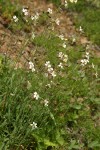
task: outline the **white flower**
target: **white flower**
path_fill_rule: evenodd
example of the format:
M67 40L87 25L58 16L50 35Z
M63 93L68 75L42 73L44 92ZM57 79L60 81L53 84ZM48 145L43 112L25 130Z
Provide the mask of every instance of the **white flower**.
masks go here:
M50 8L48 8L47 11L49 14L52 14L52 9Z
M64 48L66 48L66 43L64 42L62 46Z
M36 92L35 93L34 91L33 96L37 101L39 98L39 94Z
M53 70L52 66L51 68L48 68L48 72L51 73Z
M30 61L29 64L29 69L33 71L31 72L35 72L35 70L33 62Z
M47 106L48 106L49 101L46 99L44 101L44 105Z
M34 123L30 124L32 128L32 130L36 129L37 127L37 123L33 122Z
M51 84L48 84L45 86L51 88Z
M50 61L46 61L45 65L47 68L48 73L45 74L47 78L49 74L53 76L51 77L55 77L56 75L52 67L51 66Z
M67 7L68 7L68 3L67 0L65 0L65 2L64 6Z
M36 15L32 16L31 15L31 19L36 21L39 17L39 13L37 11Z
M19 18L18 20L17 16L13 16L13 18L14 22L18 22Z
M61 35L57 36L62 40L64 40L64 35L63 34Z
M89 52L86 52L85 58L86 57L89 61Z
M95 75L97 79L98 75L97 70L95 74Z
M31 20L34 20L34 16L31 16Z
M57 18L55 21L58 26L60 24L60 20Z
M83 32L83 30L81 26L79 28L80 33L81 32Z
M26 17L27 15L28 17L28 10L25 8L23 8L22 11Z
M68 61L68 55L64 55L63 61L66 62Z
M77 3L77 0L70 0L71 3Z
M56 74L53 70L51 74L53 76L51 77L56 77Z
M49 68L51 68L51 66L50 61L46 61L45 66Z
M58 57L62 59L64 55L62 52L59 52Z
M60 67L62 70L63 68L63 64L61 63L57 66Z
M35 37L35 35L32 31L32 39L36 38Z
M74 0L74 3L77 3L77 0Z
M72 42L75 43L76 42L76 38L73 37Z
M81 66L85 66L88 62L89 64L89 60L85 59L82 59L81 62Z

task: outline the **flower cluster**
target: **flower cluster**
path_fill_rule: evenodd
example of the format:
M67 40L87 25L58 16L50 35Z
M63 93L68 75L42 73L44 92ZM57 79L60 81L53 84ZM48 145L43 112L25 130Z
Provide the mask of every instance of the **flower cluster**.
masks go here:
M70 0L71 3L77 3L77 0Z
M51 66L50 61L46 61L45 65L47 69L48 73L47 72L47 76L50 75L53 77L56 77L56 74L54 70Z
M35 72L35 70L33 62L30 61L29 64L29 69L33 72Z
M86 52L85 58L81 60L81 66L83 66L87 65L88 62L89 64L89 52Z
M67 41L68 39L64 37L64 35L62 33L61 35L57 35L57 37L61 39L63 41Z
M14 22L18 22L19 18L18 20L17 16L14 15L13 18Z
M53 13L51 8L48 8L47 11L50 15L51 14Z
M29 14L27 8L23 8L22 11L25 16L29 16L27 15Z
M32 31L32 39L36 38L35 37L35 35Z
M79 30L82 34L83 30L81 26L80 25Z
M58 36L61 40L64 40L65 39L63 34L62 34Z
M66 0L64 2L65 9L66 8L68 7L68 2L73 3L77 3L77 0L68 0L70 1Z
M39 13L38 12L33 16L31 16L31 19L35 21L37 21L39 18Z
M58 56L62 61L66 63L68 60L68 55L64 54L63 52L59 52Z
M58 66L59 68L63 69L63 63L60 62Z
M33 128L31 129L33 130L37 128L37 123L33 122L32 124L29 125Z
M62 45L63 48L66 48L66 44L65 41Z
M34 91L33 96L37 101L39 98L39 94L36 92L35 93Z
M47 107L49 102L46 98L44 101L44 106L46 106Z
M66 8L68 5L68 4L67 0L65 0L64 5Z

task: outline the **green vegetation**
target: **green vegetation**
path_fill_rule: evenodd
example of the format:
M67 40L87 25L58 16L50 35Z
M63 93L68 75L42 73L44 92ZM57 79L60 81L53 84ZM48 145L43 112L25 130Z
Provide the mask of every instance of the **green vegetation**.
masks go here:
M96 150L100 149L100 124L99 119L100 115L99 84L100 79L99 76L100 71L99 68L100 62L99 58L94 55L91 50L78 43L73 44L69 41L73 40L73 39L64 37L64 35L59 35L54 31L47 27L50 18L47 12L42 13L36 21L31 22L30 17L28 24L23 19L23 14L20 13L20 5L18 9L18 13L16 15L11 6L11 13L9 10L8 16L11 15L11 19L14 15L18 16L11 20L10 24L10 28L14 33L15 29L20 32L19 28L24 30L22 22L24 22L24 26L31 28L32 36L28 35L28 41L35 46L30 52L31 55L23 66L22 68L17 67L15 62L6 56L7 55L0 54L0 150L76 150ZM42 24L46 26L44 31L36 35L35 35L33 31L35 26L42 26ZM10 6L5 8L7 9L0 11L4 14ZM0 1L1 5L4 1ZM13 7L16 8L14 4ZM53 21L52 25L55 23Z
M92 1L79 0L74 7L73 4L70 3L68 9L71 11L73 11L73 16L75 23L77 27L82 26L83 30L84 29L86 36L96 44L100 46L100 12L99 1L95 1L95 3L90 2ZM77 16L74 16L74 13L77 12Z

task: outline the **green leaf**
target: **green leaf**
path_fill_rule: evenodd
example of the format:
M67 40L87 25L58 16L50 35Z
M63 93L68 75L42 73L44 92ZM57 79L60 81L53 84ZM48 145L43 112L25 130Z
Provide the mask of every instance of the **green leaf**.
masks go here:
M74 108L78 110L81 109L81 105L74 105Z
M64 141L65 142L61 135L59 131L57 131L56 135L56 139L57 143L61 144L59 145L64 145Z
M90 143L89 144L88 146L89 148L100 147L100 145L98 141L94 141Z
M44 139L44 145L49 146L56 147L58 145L54 143L47 139Z

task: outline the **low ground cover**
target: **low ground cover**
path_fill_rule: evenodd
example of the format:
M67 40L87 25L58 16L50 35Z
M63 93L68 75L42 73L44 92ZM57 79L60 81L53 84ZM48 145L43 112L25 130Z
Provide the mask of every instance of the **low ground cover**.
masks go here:
M19 55L17 55L15 60L13 60L5 54L0 53L0 149L3 150L47 150L75 150L98 150L100 147L100 121L99 104L100 106L99 97L99 80L100 82L99 73L100 72L99 67L100 61L98 57L94 54L89 45L83 45L79 42L79 38L84 33L80 31L78 33L79 37L67 36L62 33L58 33L56 29L60 23L59 18L55 21L52 16L53 10L50 8L43 12L38 14L35 11L35 15L30 17L26 17L25 13L29 13L28 9L24 8L20 5L18 8L18 16L14 11L8 12L11 16L10 23L8 27L14 34L21 31L25 33L25 44L22 49L18 50ZM25 48L26 44L30 42L33 47L26 53ZM21 68L17 65L20 58L23 53L24 58L20 62ZM44 27L43 33L39 31L36 32L37 27ZM29 30L23 29L23 22ZM16 8L19 4L15 5L12 6ZM19 23L20 28L16 28ZM5 13L5 10L0 12Z
M68 10L74 12L73 15L74 20L77 27L81 25L84 30L87 37L96 44L100 46L100 2L98 0L96 1L87 1L81 0L77 2L74 8L73 6L70 2L69 6L70 5L68 9L70 9ZM75 15L74 13L76 12L77 14Z

